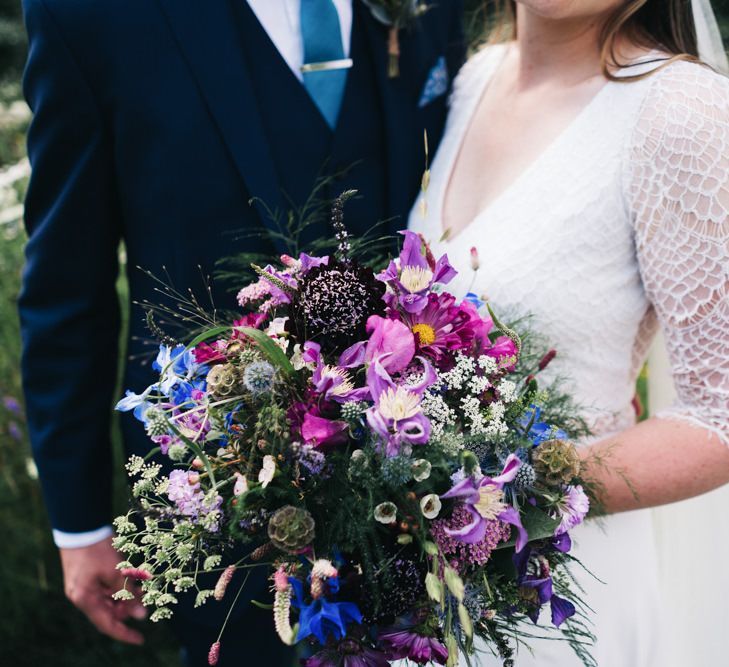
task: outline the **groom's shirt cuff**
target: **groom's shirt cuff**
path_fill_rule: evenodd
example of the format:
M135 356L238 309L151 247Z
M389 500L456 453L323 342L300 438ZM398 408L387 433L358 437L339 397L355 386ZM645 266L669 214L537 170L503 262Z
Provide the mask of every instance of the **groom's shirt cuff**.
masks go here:
M69 533L53 529L53 538L55 543L58 548L69 549L87 547L102 541L113 535L113 530L111 525L107 525L92 531L73 533Z

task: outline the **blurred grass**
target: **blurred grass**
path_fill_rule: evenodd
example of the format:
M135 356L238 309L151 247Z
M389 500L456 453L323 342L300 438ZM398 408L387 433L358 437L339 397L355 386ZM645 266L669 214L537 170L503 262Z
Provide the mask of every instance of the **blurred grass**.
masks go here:
M0 545L0 598L3 612L0 616L0 663L17 667L121 667L133 663L137 667L172 667L178 664L175 647L165 627L147 626L148 643L144 649L129 648L101 637L64 598L57 552L52 542L27 438L21 404L19 365L19 333L16 308L25 238L20 222L0 223L0 526L3 530ZM19 161L24 156L24 136L28 121L20 97L18 64L23 59L15 53L0 75L0 169ZM0 47L25 44L17 23L11 23L0 15ZM0 200L0 215L21 202L25 182ZM725 35L729 36L729 0L715 3ZM117 504L122 509L125 496L125 484L121 471L117 479ZM638 382L639 395L647 406L646 377L644 372ZM114 432L117 461L122 458L118 432ZM124 304L126 291L125 281L120 280L119 289ZM0 0L1 11L8 0Z

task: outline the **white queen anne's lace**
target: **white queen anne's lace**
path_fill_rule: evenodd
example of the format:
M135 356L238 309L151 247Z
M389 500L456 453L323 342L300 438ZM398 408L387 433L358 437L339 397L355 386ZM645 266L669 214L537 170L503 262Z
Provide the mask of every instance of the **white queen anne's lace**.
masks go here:
M660 416L683 419L711 431L729 443L729 80L701 65L678 61L636 83L610 82L533 163L460 234L443 243L441 214L444 194L456 156L484 88L501 59L503 47L486 47L465 65L455 84L447 130L432 166L426 217L416 204L409 226L433 241L435 253L446 251L460 274L448 288L456 293L485 292L499 310L532 314L535 325L559 352L547 373L570 377L572 390L597 435L620 431L635 422L631 402L638 373L659 325L666 336L679 402ZM476 246L481 264L474 287L469 262L471 246ZM632 74L656 65L644 65L629 69Z

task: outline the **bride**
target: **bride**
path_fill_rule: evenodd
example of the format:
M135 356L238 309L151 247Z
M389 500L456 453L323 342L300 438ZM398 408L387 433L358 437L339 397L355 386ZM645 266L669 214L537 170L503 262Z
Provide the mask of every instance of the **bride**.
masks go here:
M605 584L576 571L592 609L598 641L592 653L601 667L651 667L662 663L657 652L662 643L657 556L650 511L645 508L697 495L729 482L729 80L698 60L697 33L703 57L718 68L726 64L720 47L707 48L717 28L709 6L687 0L521 0L505 4L501 27L510 26L510 40L481 49L465 66L456 81L446 133L432 166L430 186L411 215L410 228L423 234L461 270L460 290L481 292L501 309L528 312L559 351L552 371L570 377L596 438L584 451L607 453L612 471L625 470L633 491L617 472L601 473L609 516L604 526L588 525L576 535L575 553ZM636 426L632 401L636 379L654 335L661 329L665 337L679 399L673 407ZM569 667L580 663L564 642L540 642L533 655L521 650L516 666ZM474 290L468 270L472 247L480 262ZM670 614L682 614L683 601L675 599Z

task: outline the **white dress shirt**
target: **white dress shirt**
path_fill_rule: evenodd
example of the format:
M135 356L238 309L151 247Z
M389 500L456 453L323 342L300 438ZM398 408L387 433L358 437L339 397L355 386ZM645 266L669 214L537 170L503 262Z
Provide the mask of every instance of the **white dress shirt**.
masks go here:
M303 44L300 25L300 14L301 0L246 0L281 55L299 80L303 80L301 69L303 63ZM113 532L111 526L104 526L95 530L81 533L70 533L54 530L53 535L55 543L59 548L79 548L89 546L108 538ZM338 12L342 34L342 40L345 57L349 57L353 16L352 0L332 0Z

